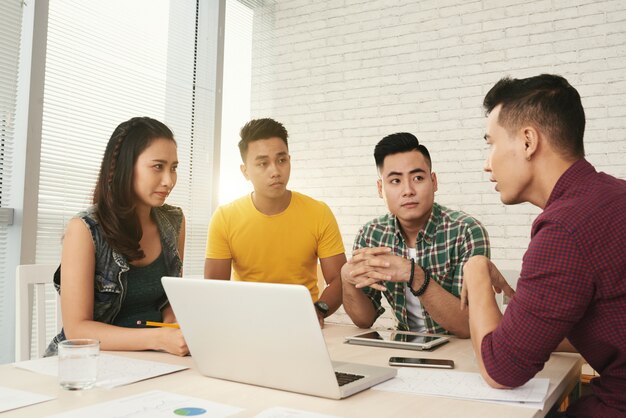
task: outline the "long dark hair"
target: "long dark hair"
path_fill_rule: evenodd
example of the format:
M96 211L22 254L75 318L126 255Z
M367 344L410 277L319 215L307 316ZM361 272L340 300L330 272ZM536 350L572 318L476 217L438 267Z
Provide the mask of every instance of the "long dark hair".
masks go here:
M163 138L175 141L172 131L164 124L154 119L147 117L135 117L117 126L110 138L105 151L94 193L93 202L96 207L96 215L105 237L110 246L130 261L143 258L145 255L139 244L143 233L136 211L136 196L133 189L133 179L134 167L139 155L157 138Z

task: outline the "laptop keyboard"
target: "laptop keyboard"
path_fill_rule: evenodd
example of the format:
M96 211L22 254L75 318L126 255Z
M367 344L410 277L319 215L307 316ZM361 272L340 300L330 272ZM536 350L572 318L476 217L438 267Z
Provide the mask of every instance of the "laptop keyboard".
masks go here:
M360 379L364 378L365 376L353 374L339 372L335 371L335 373L339 386L342 386Z

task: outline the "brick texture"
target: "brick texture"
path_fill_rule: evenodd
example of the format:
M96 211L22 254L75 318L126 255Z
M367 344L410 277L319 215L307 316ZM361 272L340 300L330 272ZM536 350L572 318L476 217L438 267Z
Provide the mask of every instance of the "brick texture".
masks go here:
M523 252L528 244L530 227L539 210L528 204L505 208L482 169L486 151L483 140L485 120L480 104L485 93L501 76L523 77L552 72L564 76L580 91L587 114L586 150L588 160L602 171L626 179L626 5L620 1L536 1L504 0L462 1L362 0L326 1L280 0L254 10L252 117L271 116L283 122L289 131L292 160L291 188L327 202L338 219L348 256L358 227L386 210L376 193L373 148L380 138L397 131L411 131L430 149L439 181L438 202L476 216L486 225L492 241L494 261L503 269L520 269ZM392 325L388 317L376 325Z

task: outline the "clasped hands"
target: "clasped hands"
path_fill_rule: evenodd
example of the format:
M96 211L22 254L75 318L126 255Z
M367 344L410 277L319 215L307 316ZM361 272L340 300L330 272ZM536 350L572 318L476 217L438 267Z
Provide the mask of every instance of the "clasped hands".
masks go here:
M342 280L351 284L358 288L370 287L380 291L385 291L386 289L382 282L390 281L395 282L407 282L410 276L411 266L410 260L393 254L391 247L367 247L358 249L354 251L351 259L342 267L341 274Z

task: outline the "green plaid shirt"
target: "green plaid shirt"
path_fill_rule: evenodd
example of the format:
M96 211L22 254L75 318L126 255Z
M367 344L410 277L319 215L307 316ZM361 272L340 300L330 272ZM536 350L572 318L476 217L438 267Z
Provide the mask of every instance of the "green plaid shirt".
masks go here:
M487 231L477 220L462 212L448 209L434 202L431 215L424 228L418 234L416 242L416 264L429 271L431 278L453 295L460 297L462 282L462 266L471 256L480 255L490 256L489 243ZM394 254L409 259L409 252L398 221L394 215L389 213L365 224L358 233L352 250L367 247L375 247L384 246L392 248ZM387 289L384 293L387 300L394 311L398 330L409 330L406 307L405 292L406 282L385 282ZM385 310L381 304L381 292L368 287L361 290L372 300L378 318ZM434 321L422 305L427 331L433 333L449 333Z

